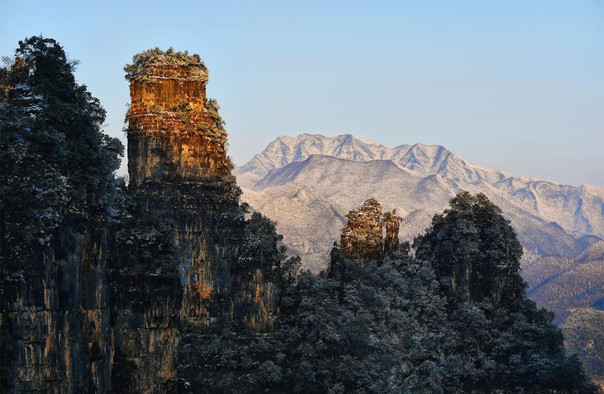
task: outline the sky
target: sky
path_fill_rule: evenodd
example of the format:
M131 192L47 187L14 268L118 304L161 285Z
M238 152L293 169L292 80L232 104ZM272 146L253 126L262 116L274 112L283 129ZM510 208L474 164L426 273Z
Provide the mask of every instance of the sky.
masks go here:
M418 143L442 145L472 163L567 184L604 184L604 0L506 0L312 1L58 1L0 0L0 56L12 56L19 40L34 35L57 39L72 60L80 60L75 76L102 104L108 113L104 131L127 142L122 129L130 91L122 69L136 53L152 48L184 50L201 55L209 70L208 96L217 99L229 133L229 154L237 165L242 165L278 136L314 133L332 136L348 133L389 146Z

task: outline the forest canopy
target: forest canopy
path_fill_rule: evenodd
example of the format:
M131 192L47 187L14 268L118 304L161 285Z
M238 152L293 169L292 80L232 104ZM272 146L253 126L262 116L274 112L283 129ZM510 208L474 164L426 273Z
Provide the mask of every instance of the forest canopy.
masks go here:
M68 222L100 220L110 214L116 190L114 171L118 168L124 148L118 139L110 137L101 131L106 114L98 99L94 98L84 85L77 85L73 74L76 63L68 59L62 47L53 39L35 36L20 42L8 67L0 69L0 167L2 234L0 246L3 268L24 268L20 262L36 248L48 246L59 231L64 231Z
M277 330L259 336L228 324L214 329L189 328L182 341L181 389L186 392L196 392L210 384L218 392L327 392L334 393L357 392L535 392L598 392L586 376L577 356L566 357L560 330L552 324L553 314L536 308L535 303L527 299L519 272L520 247L509 222L501 216L501 211L484 196L461 193L451 201L451 208L434 217L432 226L414 242L417 257L411 257L408 243L403 243L393 255L374 259L347 259L338 246L333 247L329 269L318 276L306 272L285 282L280 306L281 314ZM483 285L484 275L498 285L491 288ZM448 257L446 248L457 248L457 252ZM455 272L468 272L462 280ZM207 360L201 367L195 360Z

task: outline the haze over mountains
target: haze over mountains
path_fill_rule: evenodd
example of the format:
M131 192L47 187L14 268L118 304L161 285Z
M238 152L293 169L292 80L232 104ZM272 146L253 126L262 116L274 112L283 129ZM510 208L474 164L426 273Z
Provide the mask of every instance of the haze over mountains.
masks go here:
M344 214L370 197L375 197L387 209L395 208L403 218L400 236L402 240L410 240L426 228L434 214L445 209L450 198L465 189L473 193L482 192L503 210L504 215L511 221L525 249L543 256L549 255L575 257L600 238L604 238L604 187L588 185L576 186L563 185L550 181L522 176L471 164L442 146L417 144L390 148L373 141L366 141L348 134L335 137L307 134L295 137L283 136L270 143L263 152L235 171L239 183L244 189L243 199L272 219L277 221L277 228L284 236L284 242L292 253L300 254L307 266L314 270L320 270L332 243L339 240L339 229L345 225Z

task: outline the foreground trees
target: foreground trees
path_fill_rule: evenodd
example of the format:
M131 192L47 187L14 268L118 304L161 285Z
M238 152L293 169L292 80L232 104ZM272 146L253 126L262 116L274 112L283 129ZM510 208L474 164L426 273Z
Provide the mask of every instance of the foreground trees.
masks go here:
M204 360L199 368L183 370L181 389L188 392L198 392L209 385L219 392L256 392L265 390L279 392L509 392L598 392L585 375L577 356L565 357L562 333L552 324L553 314L537 308L524 294L524 284L518 272L521 249L510 225L501 215L500 210L483 195L463 193L452 199L450 209L435 217L432 225L425 234L415 240L416 258L409 256L409 244L402 244L391 258L376 260L346 260L338 247L333 248L330 268L318 277L305 272L284 287L281 303L281 317L278 329L260 336L249 334L237 327L230 326L187 335L184 341L185 354L195 354L193 359Z
M90 219L99 219L108 216L115 193L114 171L118 168L123 147L119 141L102 133L101 127L106 114L98 100L87 91L86 86L76 84L74 74L75 62L69 61L63 49L55 40L35 36L20 42L11 65L0 70L0 222L2 233L0 240L0 257L5 270L14 261L22 269L24 260L31 259L36 249L50 245L56 229L67 221L80 224Z
M446 210L443 215L435 215L432 225L424 235L417 238L414 243L417 258L430 261L439 279L442 291L449 296L460 301L490 301L493 305L510 307L523 301L525 284L519 273L522 248L509 222L502 216L500 208L490 202L484 194L480 193L474 196L464 191L450 201L451 209Z

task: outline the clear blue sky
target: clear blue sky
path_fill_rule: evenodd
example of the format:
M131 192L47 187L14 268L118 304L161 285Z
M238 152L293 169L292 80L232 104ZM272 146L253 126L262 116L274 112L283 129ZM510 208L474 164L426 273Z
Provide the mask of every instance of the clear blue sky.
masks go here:
M304 132L331 135L349 133L391 146L416 143L441 144L473 163L571 184L604 184L604 0L488 1L214 1L52 1L0 0L0 55L12 55L19 39L39 34L59 40L71 58L80 61L76 75L102 103L108 113L106 133L125 139L121 131L129 93L122 68L136 53L156 46L199 53L210 70L209 96L217 98L230 135L230 153L236 164L243 164L279 135L296 135Z

